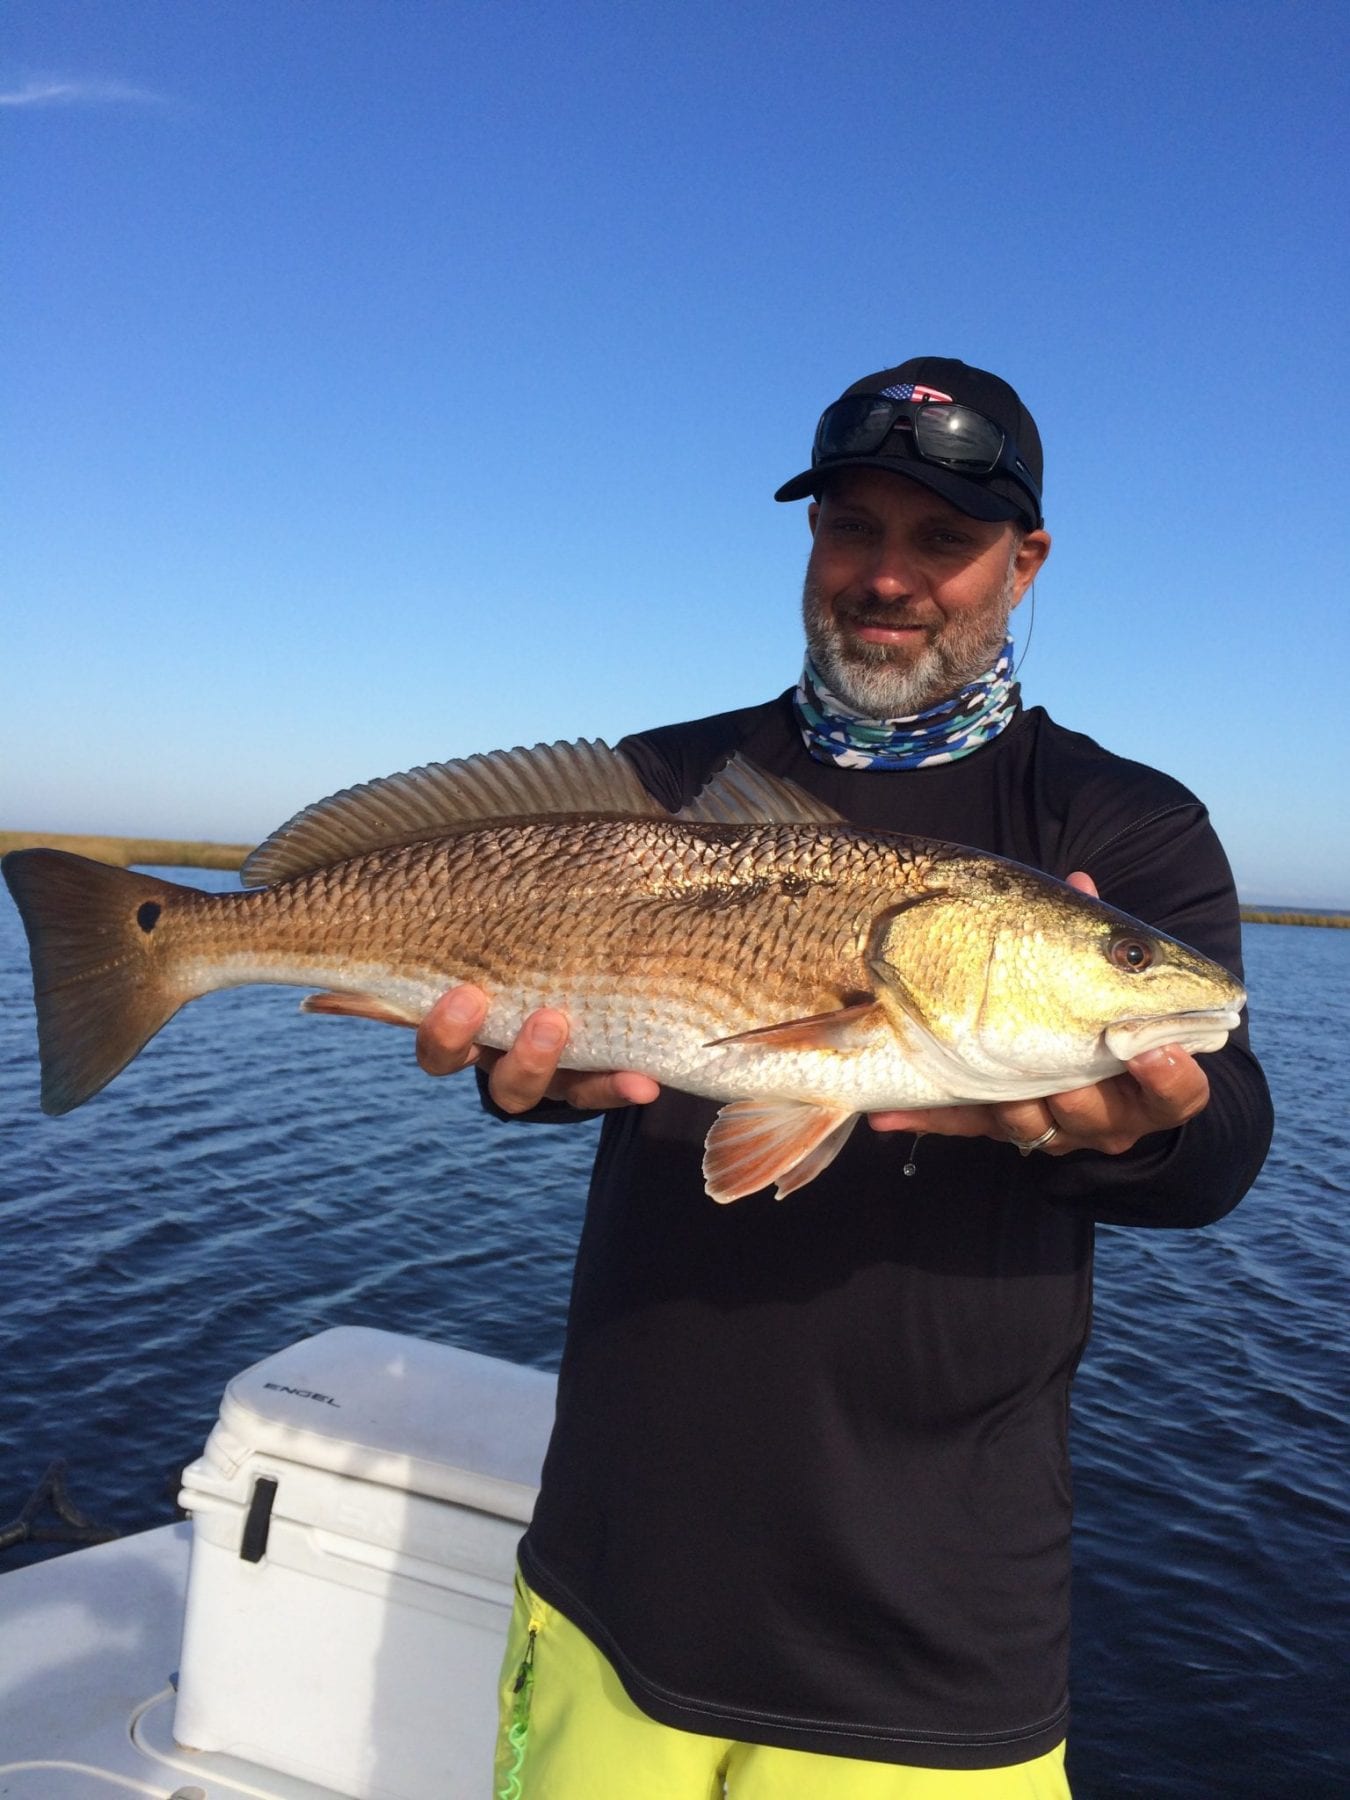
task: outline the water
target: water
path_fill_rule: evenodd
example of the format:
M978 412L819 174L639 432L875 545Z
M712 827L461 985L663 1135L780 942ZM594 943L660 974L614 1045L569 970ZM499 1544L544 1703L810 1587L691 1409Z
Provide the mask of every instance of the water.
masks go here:
M0 1190L6 1282L0 1326L0 1525L19 1509L53 1456L68 1458L73 1498L100 1521L129 1531L171 1518L178 1467L199 1452L231 1373L286 1343L336 1322L380 1325L551 1368L560 1351L571 1259L596 1127L513 1129L482 1116L468 1081L429 1082L411 1066L411 1034L368 1023L300 1017L293 992L253 989L211 996L183 1012L104 1097L58 1121L37 1112L36 1053L22 933L12 908L0 901ZM1345 1727L1349 1428L1345 1312L1350 1151L1344 1064L1350 1037L1350 931L1257 925L1247 931L1256 1036L1281 1116L1275 1147L1259 1184L1231 1219L1200 1233L1100 1232L1095 1335L1076 1388L1074 1435L1078 1514L1072 1763L1076 1800L1329 1800L1350 1794ZM233 877L186 871L196 885L231 887Z

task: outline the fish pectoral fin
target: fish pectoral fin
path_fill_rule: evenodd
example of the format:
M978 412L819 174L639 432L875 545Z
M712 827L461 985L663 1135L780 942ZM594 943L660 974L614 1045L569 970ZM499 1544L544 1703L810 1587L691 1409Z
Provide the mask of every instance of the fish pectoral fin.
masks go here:
M722 1107L707 1136L703 1161L706 1190L714 1200L725 1204L776 1182L775 1197L780 1199L813 1179L838 1155L860 1115L856 1112L796 1101L774 1100L739 1100Z
M709 1042L705 1048L751 1043L757 1047L786 1050L840 1050L857 1048L861 1038L867 1035L866 1028L885 1023L885 1013L879 1002L871 997L838 1009L753 1029Z
M389 1024L414 1028L420 1025L422 1018L399 1008L378 996L367 993L349 993L330 991L322 991L306 996L299 1005L302 1012L314 1014L365 1018Z

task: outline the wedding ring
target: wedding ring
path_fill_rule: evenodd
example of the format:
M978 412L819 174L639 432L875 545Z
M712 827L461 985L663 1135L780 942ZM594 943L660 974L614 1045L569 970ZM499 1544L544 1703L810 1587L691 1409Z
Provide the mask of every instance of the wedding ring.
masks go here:
M1059 1128L1056 1124L1051 1124L1048 1129L1035 1139L1030 1141L1012 1140L1022 1156L1026 1156L1048 1144L1058 1134Z

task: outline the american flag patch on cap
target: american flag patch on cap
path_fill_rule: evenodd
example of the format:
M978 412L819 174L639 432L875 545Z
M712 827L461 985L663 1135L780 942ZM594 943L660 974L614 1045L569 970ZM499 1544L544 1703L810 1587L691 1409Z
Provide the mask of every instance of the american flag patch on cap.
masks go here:
M881 390L883 397L904 401L908 400L952 403L952 396L930 387L908 383L898 383Z

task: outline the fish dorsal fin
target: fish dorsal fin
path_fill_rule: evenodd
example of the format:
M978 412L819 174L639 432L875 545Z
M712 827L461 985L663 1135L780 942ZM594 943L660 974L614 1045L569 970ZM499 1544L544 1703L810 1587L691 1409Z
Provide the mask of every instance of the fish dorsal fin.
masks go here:
M370 851L468 828L480 820L572 813L594 813L667 817L666 810L646 792L629 760L597 739L496 751L423 767L351 787L303 809L251 853L241 870L246 885L262 885Z
M676 815L684 822L711 824L781 823L841 824L841 814L789 779L770 774L737 754L709 780L701 792Z

